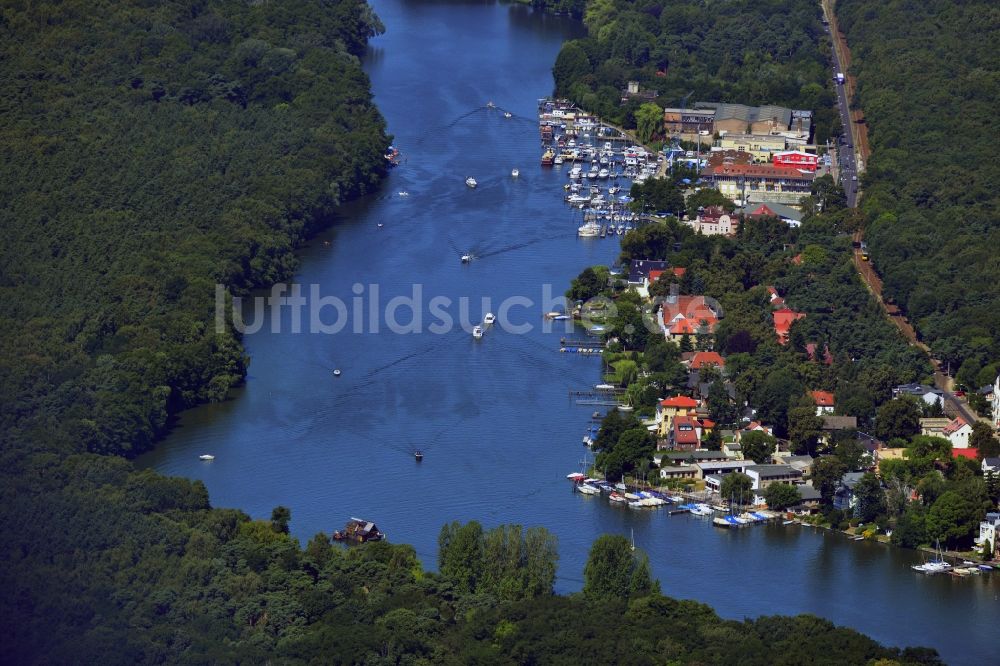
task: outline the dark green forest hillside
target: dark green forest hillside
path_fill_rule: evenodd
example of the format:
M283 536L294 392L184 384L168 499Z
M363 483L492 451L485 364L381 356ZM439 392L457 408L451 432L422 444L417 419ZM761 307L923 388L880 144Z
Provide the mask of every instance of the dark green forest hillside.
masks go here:
M958 373L958 381L973 388L992 382L998 373L1000 357L1000 139L994 122L1000 97L1000 63L992 46L1000 39L1000 10L994 2L979 1L958 3L939 0L918 3L901 1L839 0L836 10L853 55L852 71L858 78L858 100L866 114L873 154L864 179L866 192L862 205L869 223L867 235L875 264L885 280L886 293L904 309L939 358Z
M68 450L134 454L148 448L172 411L221 396L243 377L245 364L237 339L215 335L212 323L215 282L242 289L288 277L294 264L293 248L346 197L370 190L380 177L387 138L357 57L380 25L366 4L357 0L250 3L230 0L169 3L121 2L6 3L0 14L0 221L5 234L0 261L0 427L10 439Z
M591 0L583 14L589 37L565 43L554 66L557 93L566 95L586 109L635 128L634 115L640 104L635 100L621 106L621 91L630 79L658 92L657 104L674 108L686 101L719 101L748 104L781 104L815 111L816 139L821 142L838 130L829 73L829 45L822 27L819 3L808 0L725 0L707 3L695 0L660 1ZM546 3L557 10L562 3Z

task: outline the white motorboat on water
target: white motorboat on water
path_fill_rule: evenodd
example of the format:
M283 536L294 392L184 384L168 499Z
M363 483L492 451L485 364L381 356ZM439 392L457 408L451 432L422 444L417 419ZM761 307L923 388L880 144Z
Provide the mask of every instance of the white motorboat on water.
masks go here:
M598 172L598 177L602 179L605 179L609 177L610 173L605 167L604 169L600 169L599 174Z
M562 155L556 155L554 159L554 164L559 165L564 163L565 159Z
M203 461L210 461L215 459L215 456L210 454L203 454L199 456L199 459Z
M465 180L465 184L470 188L476 188L478 183L477 183L476 179L470 176Z
M511 172L511 176L515 178L519 177L519 171L517 168L513 168Z
M574 481L581 481L585 478L584 474L578 472L574 472L567 475L567 479Z
M606 391L616 389L615 385L606 383L602 383L595 386L595 390L602 391Z
M702 516L706 516L710 515L714 512L709 505L701 503L694 505L690 510L691 514Z
M477 325L473 328L472 335L475 339L481 339L484 335L482 327Z
M588 495L596 495L600 494L600 489L588 483L584 482L577 485L576 488L580 493Z
M495 321L496 317L492 312L487 312L484 317L484 325L492 325Z
M405 197L409 196L409 195L408 191L399 191L397 195L401 197Z
M472 255L470 254L465 254L461 255L461 263L465 264L470 263L472 259Z
M508 119L512 118L512 114L509 112L504 112L504 118Z
M594 222L591 221L578 228L578 236L584 238L591 238L599 236L600 230L600 226Z

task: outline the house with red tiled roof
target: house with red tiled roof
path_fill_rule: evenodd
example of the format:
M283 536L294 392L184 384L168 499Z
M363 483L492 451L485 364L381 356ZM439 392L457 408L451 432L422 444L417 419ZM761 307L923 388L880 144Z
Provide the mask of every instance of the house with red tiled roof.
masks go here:
M785 302L783 298L779 295L775 287L771 286L767 286L767 290L770 295L770 303L772 307L776 309L780 309L785 306Z
M725 369L725 360L718 352L710 351L699 351L697 352L689 352L682 355L682 361L691 371L696 371L706 367L715 367L721 370Z
M714 331L719 319L715 311L704 296L692 295L672 295L662 302L660 314L661 329L664 333L667 340L678 342L686 335L710 334Z
M835 401L833 393L820 390L814 390L809 392L816 406L816 415L819 416L833 414L835 407Z
M684 276L686 272L686 267L674 267L670 269L670 270L674 276L679 278Z
M765 434L773 436L773 427L765 425L757 421L753 421L742 429L738 430L734 434L734 439L736 443L740 443L742 439L742 435L752 432L762 432Z
M701 402L687 396L674 396L662 400L657 404L655 422L659 425L658 432L659 436L664 438L667 437L672 427L672 423L674 418L679 415L693 415Z
M774 328L780 344L787 344L789 337L790 329L793 323L798 320L805 317L805 313L796 312L788 308L783 308L773 312Z
M682 451L692 451L698 448L700 441L701 432L700 423L694 417L678 415L673 420L672 426L669 439L671 449Z

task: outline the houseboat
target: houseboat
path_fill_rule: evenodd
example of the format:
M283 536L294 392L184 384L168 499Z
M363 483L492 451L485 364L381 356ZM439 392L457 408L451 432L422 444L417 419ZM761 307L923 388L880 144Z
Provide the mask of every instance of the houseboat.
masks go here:
M372 522L352 517L343 530L338 530L333 533L333 539L339 541L348 541L357 543L361 543L384 540L387 536Z

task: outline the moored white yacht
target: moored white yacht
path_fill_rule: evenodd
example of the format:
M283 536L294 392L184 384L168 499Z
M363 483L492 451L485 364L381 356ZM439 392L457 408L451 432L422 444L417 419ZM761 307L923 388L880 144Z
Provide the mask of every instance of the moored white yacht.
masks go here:
M597 237L600 232L600 227L596 222L590 221L578 228L578 236L585 238Z
M209 461L214 460L215 456L210 454L203 454L199 456L199 459L203 461Z

